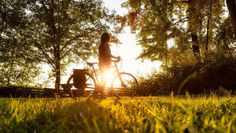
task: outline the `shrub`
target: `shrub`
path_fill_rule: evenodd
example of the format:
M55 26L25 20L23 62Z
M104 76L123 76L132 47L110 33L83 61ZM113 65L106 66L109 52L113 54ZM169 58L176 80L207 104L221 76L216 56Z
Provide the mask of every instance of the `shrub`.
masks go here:
M187 65L179 67L178 66L174 66L170 68L164 72L159 73L155 72L149 76L140 78L140 89L138 92L139 95L165 95L174 92L174 94L185 94L187 90L191 94L201 94L206 93L217 92L221 88L228 90L236 91L236 60L225 58L222 60L216 60L210 61L206 64L191 65Z

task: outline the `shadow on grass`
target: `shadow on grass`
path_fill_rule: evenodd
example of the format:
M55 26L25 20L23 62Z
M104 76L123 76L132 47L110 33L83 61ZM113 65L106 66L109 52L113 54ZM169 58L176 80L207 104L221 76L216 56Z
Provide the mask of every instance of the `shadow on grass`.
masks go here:
M26 112L22 112L26 114L24 114L26 118L22 117L24 119L12 120L18 118L9 117L9 119L6 118L4 119L10 121L4 124L0 124L0 132L51 132L49 133L56 132L113 132L121 132L121 129L116 129L112 119L112 115L108 109L106 109L99 104L100 101L94 100L93 101L82 99L84 100L78 99L79 100L69 99L64 100L59 100L55 102L48 104L45 100L45 105L40 109L34 109L38 111L34 115ZM20 112L14 111L15 113ZM9 115L12 115L10 112ZM32 111L33 109L29 109Z
M94 100L89 101L85 99L31 99L0 99L0 132L51 132L49 133L57 132L98 132L102 133L109 132L190 132L235 132L236 115L235 114L236 109L235 102L236 104L235 98L211 98L207 99L203 98L173 98L167 97L151 98L145 97L147 98L122 98L121 101L115 101L118 99L109 98L105 100Z

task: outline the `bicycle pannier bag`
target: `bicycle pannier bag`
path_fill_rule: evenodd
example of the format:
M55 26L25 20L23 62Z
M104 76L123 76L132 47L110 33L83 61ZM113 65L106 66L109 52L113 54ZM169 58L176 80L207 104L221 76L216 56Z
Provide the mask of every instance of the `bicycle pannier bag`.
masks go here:
M75 88L84 90L86 85L86 81L85 72L87 70L81 69L74 69L73 74L73 80L74 86Z

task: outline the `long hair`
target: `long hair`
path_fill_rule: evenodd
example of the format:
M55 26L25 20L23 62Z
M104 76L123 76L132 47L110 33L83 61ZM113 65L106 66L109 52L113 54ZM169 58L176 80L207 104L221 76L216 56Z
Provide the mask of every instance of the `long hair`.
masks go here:
M102 34L101 37L100 43L102 43L100 44L106 43L111 41L110 34L107 32L106 32Z

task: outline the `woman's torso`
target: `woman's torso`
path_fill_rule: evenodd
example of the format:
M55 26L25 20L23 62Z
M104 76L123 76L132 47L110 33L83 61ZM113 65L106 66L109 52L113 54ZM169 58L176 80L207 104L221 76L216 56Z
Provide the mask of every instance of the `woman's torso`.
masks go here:
M101 43L99 46L99 67L101 68L106 67L110 67L111 63L111 51L109 45L109 43Z

